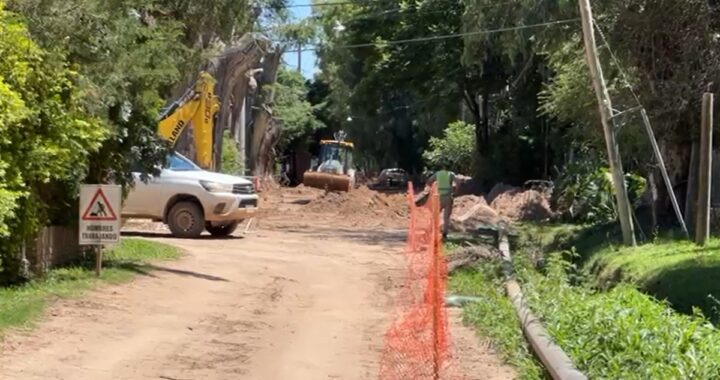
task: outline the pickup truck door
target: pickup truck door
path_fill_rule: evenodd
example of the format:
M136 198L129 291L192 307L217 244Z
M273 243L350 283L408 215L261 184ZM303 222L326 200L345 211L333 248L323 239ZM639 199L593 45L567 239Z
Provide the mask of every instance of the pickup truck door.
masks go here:
M131 188L123 206L123 216L130 216L152 218L158 219L163 217L164 204L160 204L160 199L157 199L158 187L162 184L163 170L159 176L150 176L147 182L143 182L140 172L132 172L135 184L134 188Z

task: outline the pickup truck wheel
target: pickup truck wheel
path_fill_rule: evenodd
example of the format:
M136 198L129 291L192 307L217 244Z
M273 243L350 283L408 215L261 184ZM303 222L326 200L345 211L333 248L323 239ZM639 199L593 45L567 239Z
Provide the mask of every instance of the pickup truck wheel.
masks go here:
M201 207L197 204L193 202L179 202L172 207L168 216L168 225L173 235L180 238L195 238L201 235L205 227L204 216Z
M208 224L206 226L207 231L213 236L217 237L221 237L230 236L237 228L240 222L236 221L237 222L232 222L228 224L219 225L215 226Z

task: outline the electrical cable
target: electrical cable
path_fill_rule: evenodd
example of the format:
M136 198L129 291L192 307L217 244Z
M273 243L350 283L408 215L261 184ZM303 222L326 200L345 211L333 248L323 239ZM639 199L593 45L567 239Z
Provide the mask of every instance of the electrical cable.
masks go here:
M397 45L421 42L426 42L478 35L482 35L522 30L550 26L567 24L580 21L580 18L567 19L535 24L517 26L486 30L431 36L396 40L392 40L375 43L365 43L342 45L331 47L334 49L349 49L367 47L371 47L381 45ZM286 50L287 53L295 52L314 51L320 50L320 48L302 48L304 49Z
M344 22L351 22L359 20L368 20L394 16L394 15L401 16L405 15L410 16L444 13L454 10L449 8L443 9L420 9L416 7L399 7L385 10L377 13L364 15L362 14L358 15L347 20ZM518 4L514 1L509 1L509 2L490 4L478 7L481 9L493 8L508 5ZM317 14L307 17L309 19L321 19L322 15ZM404 12L407 14L400 14Z
M617 68L621 76L624 83L631 93L637 103L637 105L641 107L643 106L638 96L630 82L629 77L626 72L621 65L619 60L611 48L608 41L598 23L593 20L592 23L597 31L610 55L611 59Z

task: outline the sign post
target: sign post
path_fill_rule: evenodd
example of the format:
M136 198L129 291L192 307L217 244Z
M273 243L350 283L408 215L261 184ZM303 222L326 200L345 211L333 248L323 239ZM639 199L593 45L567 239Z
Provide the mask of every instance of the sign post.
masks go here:
M119 214L121 203L121 187L117 185L104 185L88 184L81 187L80 197L79 244L95 246L96 258L96 275L100 276L102 268L102 249L104 244L117 244L120 240L120 234L121 222Z

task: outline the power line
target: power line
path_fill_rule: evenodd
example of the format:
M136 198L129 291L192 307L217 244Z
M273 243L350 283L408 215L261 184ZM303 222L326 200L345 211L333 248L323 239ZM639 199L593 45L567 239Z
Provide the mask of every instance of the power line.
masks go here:
M360 14L345 21L350 22L360 20L379 18L393 14L396 14L406 12L406 15L421 15L442 13L451 11L450 7L443 9L431 9L420 8L414 7L401 7L388 9L374 14L364 15ZM482 5L477 7L479 9L485 9L517 4L514 0L506 2Z
M637 103L638 106L642 107L641 102L631 83L627 74L616 55L610 47L609 43L598 23L593 21L593 24L598 32L605 46L608 51L613 62L617 68L624 81L626 86L629 90Z
M380 43L363 43L335 46L334 49L348 49L366 47L371 47L381 45L396 45L420 42L428 42L468 36L483 35L505 32L522 30L543 27L567 24L578 22L581 18L574 18L570 19L558 20L544 23L525 25L495 29L458 33L440 35L396 40L384 41ZM320 48L307 48L299 49L301 52L308 51L316 51ZM288 50L285 52L298 52L298 49L293 50Z
M382 0L373 1L367 0L362 2L354 1L346 1L330 2L318 3L292 4L279 7L285 9L293 8L314 7L336 6L347 5L351 5L364 6L371 5L377 3L381 3ZM489 4L485 4L477 7L481 9L492 8L507 5L515 5L518 3L515 1L508 1L506 2ZM409 7L407 8L396 8L400 10L405 9L413 9Z
M282 8L295 8L323 6L329 6L352 5L365 5L374 3L378 3L381 1L367 1L363 2L351 1L340 1L336 2L330 2L318 3L312 4L314 3L298 4L292 4L281 7Z

